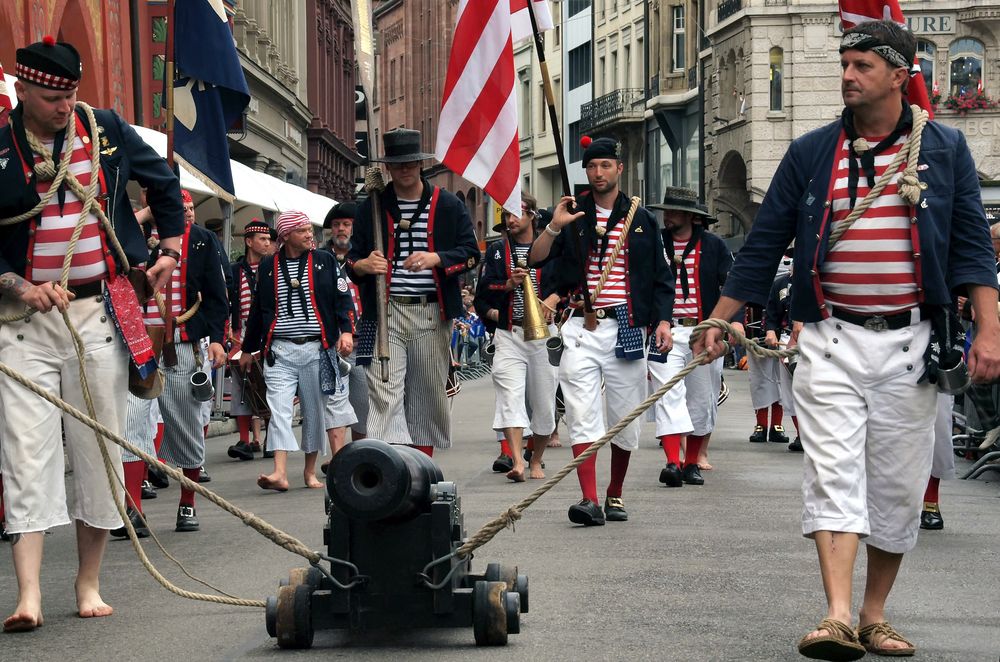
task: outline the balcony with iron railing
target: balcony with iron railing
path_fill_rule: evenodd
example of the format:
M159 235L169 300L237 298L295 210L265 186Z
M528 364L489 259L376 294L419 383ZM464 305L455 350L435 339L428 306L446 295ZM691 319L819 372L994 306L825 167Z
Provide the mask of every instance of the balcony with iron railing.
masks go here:
M621 123L641 121L644 113L644 91L640 88L625 88L616 90L584 104L581 109L581 130L586 131L610 127Z
M721 0L717 8L717 22L720 23L726 19L740 11L742 8L742 0Z

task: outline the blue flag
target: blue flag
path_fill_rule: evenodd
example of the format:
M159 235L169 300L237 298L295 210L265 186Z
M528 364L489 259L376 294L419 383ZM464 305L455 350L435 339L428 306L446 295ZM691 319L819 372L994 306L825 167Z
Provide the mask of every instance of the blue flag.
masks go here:
M234 190L227 138L227 132L249 103L250 97L222 0L176 0L174 18L174 58L178 75L174 82L175 154L202 180L223 197L233 197Z

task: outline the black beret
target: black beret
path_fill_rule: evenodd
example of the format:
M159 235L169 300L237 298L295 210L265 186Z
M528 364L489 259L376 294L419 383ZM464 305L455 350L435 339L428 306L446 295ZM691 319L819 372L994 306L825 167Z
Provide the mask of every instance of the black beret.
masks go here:
M356 203L347 201L337 204L327 213L323 226L326 230L330 228L334 219L343 218L349 218L354 219L357 215L359 207Z
M22 81L31 83L48 89L69 91L77 88L82 74L82 65L78 51L69 43L57 42L50 36L46 36L43 40L16 50L16 62L15 75Z
M593 159L610 159L621 160L621 143L611 138L604 137L591 140L589 145L585 147L582 159L584 168Z

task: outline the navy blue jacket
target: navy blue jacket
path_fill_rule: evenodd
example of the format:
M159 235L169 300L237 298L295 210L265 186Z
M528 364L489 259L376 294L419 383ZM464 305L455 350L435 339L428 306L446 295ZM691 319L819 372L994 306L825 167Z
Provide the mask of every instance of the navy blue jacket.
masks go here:
M780 336L782 330L790 330L793 321L790 315L791 297L791 274L785 273L776 277L772 285L763 320L765 331L773 331Z
M842 133L839 120L794 140L777 170L744 245L740 251L722 293L726 296L762 305L766 302L780 258L794 238L794 259L792 317L795 321L816 322L827 316L819 279L820 267L824 264L831 224L830 201L832 166ZM968 285L980 285L997 288L996 263L991 244L975 166L963 135L956 130L930 121L924 128L917 175L927 186L915 208L916 227L914 253L919 299L922 304L948 305L955 295L964 294Z
M670 321L674 292L657 223L651 212L640 206L633 219L625 254L627 300L631 325L655 327L660 321ZM592 252L600 250L601 244L596 231L596 205L591 194L577 196L577 205L585 215L567 227L554 239L549 255L539 263L530 266L544 266L554 261L552 276L554 290L564 297L579 290L587 285L580 260L580 248L586 248L588 260ZM608 230L624 220L630 206L630 198L620 192L608 221ZM605 253L610 254L610 241Z
M230 294L230 318L232 333L238 337L242 327L242 322L240 318L240 293L241 275L245 275L249 285L251 296L251 306L255 295L256 275L251 269L245 255L230 264L231 281Z
M156 219L159 236L164 239L181 235L184 229L183 210L178 179L159 155L114 111L94 109L100 137L89 136L90 145L98 147L107 197L106 213L131 265L141 265L147 261L149 254L144 235L135 218L126 189L127 182L133 180L147 188L147 199ZM25 159L30 169L34 158L23 131L22 109L20 105L11 112L12 123L0 130L0 160L8 164L0 170L0 218L9 218L30 210L40 199L36 187L36 175L32 172L29 180L25 176ZM13 272L24 276L29 242L29 221L10 226L0 226L0 273ZM122 269L117 251L111 250L118 268ZM84 128L89 131L87 121L79 112Z
M708 319L718 302L721 291L733 262L733 257L726 243L719 236L707 231L700 231L700 250L697 288L701 301L701 319ZM671 270L671 279L674 284L675 296L682 296L680 282L672 260L667 260ZM672 256L673 240L670 231L664 228L662 235L664 246L669 247L667 252ZM671 320L674 300L670 298L670 302ZM735 320L742 321L741 315Z
M474 303L476 312L491 332L496 328L508 330L512 328L511 316L513 311L513 291L506 291L506 282L511 276L511 252L509 243L505 238L488 245L484 257L482 274L477 285ZM552 281L552 268L553 262L544 268L536 270L539 298L544 299L555 291ZM498 321L494 323L487 315L489 309L497 309L499 313Z
M467 208L454 194L434 186L429 207L428 236L428 252L437 253L442 263L432 271L436 283L441 319L453 319L464 314L458 275L475 267L480 261L480 251ZM375 319L377 315L376 296L376 280L374 275L361 275L353 270L353 263L367 257L375 249L372 228L372 202L370 197L360 207L354 223L351 248L347 256L347 270L352 282L359 287L363 319ZM391 282L393 257L395 253L395 223L388 224L386 206L383 202L381 224L382 240L383 244L380 248L390 264L387 282ZM391 182L383 196L384 200L391 192Z
M341 273L336 256L325 250L313 250L308 253L310 288L307 293L310 304L320 323L322 348L328 349L334 346L342 333L353 333L355 312L347 281ZM258 268L258 276L242 347L244 351L255 352L263 349L265 356L271 347L273 329L276 322L276 299L279 275L275 266L275 258L284 252L282 248L277 253L263 258Z

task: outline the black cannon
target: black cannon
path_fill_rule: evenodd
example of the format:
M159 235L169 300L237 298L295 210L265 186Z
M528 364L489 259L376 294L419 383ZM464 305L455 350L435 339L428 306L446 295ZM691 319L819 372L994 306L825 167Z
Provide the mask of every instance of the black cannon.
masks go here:
M327 501L328 523L323 532L328 558L318 567L292 569L288 580L282 580L278 595L267 599L266 629L282 648L310 648L315 630L346 629L356 632L385 628L473 627L476 645L506 645L509 635L520 632L520 613L528 611L528 579L515 568L492 562L481 575L470 573L470 558L461 559L454 553L464 542L465 534L459 499L454 483L444 481L440 469L431 458L414 448L368 439L350 443L333 458L327 473Z

